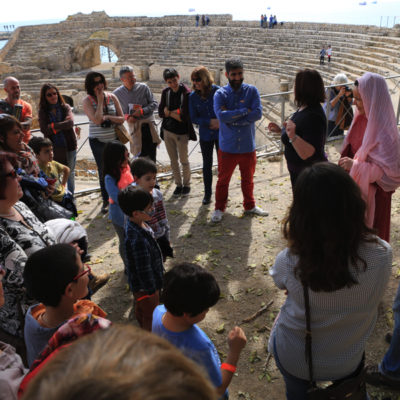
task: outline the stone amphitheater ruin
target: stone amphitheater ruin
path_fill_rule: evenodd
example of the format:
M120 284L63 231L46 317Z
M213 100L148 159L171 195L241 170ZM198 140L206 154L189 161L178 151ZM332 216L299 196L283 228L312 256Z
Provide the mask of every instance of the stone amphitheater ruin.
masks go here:
M20 27L14 31L7 44L0 52L0 71L1 77L11 74L19 78L24 91L36 99L41 85L49 80L57 85L64 93L68 92L76 97L76 104L80 104L78 92L83 91L84 70L100 64L100 46L108 47L117 55L118 61L106 74L112 89L118 85L118 70L121 65L130 64L136 68L138 79L147 82L155 93L159 93L163 87L162 70L168 66L178 67L182 78L188 82L192 68L202 64L212 70L217 83L225 84L225 77L221 73L226 58L235 54L243 59L246 70L246 81L255 84L262 94L277 92L280 87L280 81L288 81L290 85L297 70L307 67L317 68L323 77L325 84L329 84L336 73L345 72L351 81L366 71L376 72L386 76L400 73L400 29L390 29L366 26L308 23L287 23L275 29L260 29L258 21L234 21L231 15L211 15L211 24L207 27L195 28L193 16L167 16L159 18L139 17L110 17L104 12L94 12L88 15L80 13L70 16L64 21L54 24ZM333 44L333 61L329 67L317 65L319 49L326 44Z

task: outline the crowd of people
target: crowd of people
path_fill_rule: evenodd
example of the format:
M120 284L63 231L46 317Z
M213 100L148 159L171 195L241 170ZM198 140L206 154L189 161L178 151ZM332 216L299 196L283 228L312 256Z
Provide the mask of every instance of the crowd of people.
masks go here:
M113 325L100 307L91 300L92 294L107 282L108 276L96 276L85 262L90 259L86 230L75 220L74 177L78 131L74 130L73 113L55 86L47 83L41 89L39 109L41 136L30 137L31 109L20 98L19 80L8 76L4 82L8 97L0 103L0 399L21 398L27 399L98 398L161 398L167 391L173 398L228 399L228 388L247 340L243 329L234 326L228 335L229 351L222 363L213 342L198 325L220 298L220 287L214 275L195 264L181 261L165 272L164 262L175 255L163 195L157 184L156 150L161 138L165 143L175 184L173 197L189 197L191 185L188 141L198 139L193 124L197 125L203 162L204 206L213 202L213 153L217 152L218 168L212 223L221 223L227 206L229 184L235 168L239 165L244 214L267 216L268 212L255 205L253 178L256 170L255 124L263 115L258 88L244 82L245 72L241 59L233 58L225 61L226 86L217 87L208 68L199 65L191 74L192 89L181 82L178 70L169 67L162 72L166 86L158 105L147 85L137 82L132 66L123 66L120 71L122 85L110 94L105 77L97 71L88 72L85 81L87 96L82 103L89 120L89 142L98 168L103 212L108 214L119 240L119 252L133 300L133 311L140 328ZM285 382L287 399L307 399L311 391L342 391L344 398L368 399L365 382L400 388L400 313L400 287L394 302L395 326L390 348L381 364L368 367L365 375L365 346L377 320L378 308L390 276L393 261L390 240L391 196L400 184L400 137L386 80L378 74L366 73L349 88L346 75L338 74L327 92L319 72L307 69L297 72L293 89L297 109L281 127L271 122L269 130L280 132L294 196L282 228L288 246L278 254L270 273L277 287L288 295L269 335L269 349ZM327 132L336 129L340 135L348 128L338 165L329 162L324 149ZM117 130L127 121L130 150L121 140ZM159 134L153 115L156 108L163 122ZM318 388L319 381L332 381L326 389ZM351 118L342 123L350 109ZM356 110L352 115L353 97Z

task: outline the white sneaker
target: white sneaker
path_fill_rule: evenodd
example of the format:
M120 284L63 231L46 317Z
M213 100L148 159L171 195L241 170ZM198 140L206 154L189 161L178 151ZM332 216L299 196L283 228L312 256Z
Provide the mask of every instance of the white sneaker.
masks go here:
M217 223L221 221L223 216L224 212L220 210L214 210L213 215L212 213L211 221L215 223Z
M270 214L266 211L257 206L255 206L255 207L249 210L245 210L245 214L253 214L259 216L267 216Z

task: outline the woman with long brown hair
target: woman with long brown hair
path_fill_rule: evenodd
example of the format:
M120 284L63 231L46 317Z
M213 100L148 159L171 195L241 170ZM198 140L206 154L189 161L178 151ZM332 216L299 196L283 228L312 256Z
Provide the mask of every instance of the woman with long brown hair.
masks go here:
M39 119L40 129L45 137L49 138L53 144L54 160L69 167L70 173L68 180L68 189L73 195L75 187L74 179L75 175L76 152L77 148L77 140L74 128L74 120L71 108L64 100L57 87L49 83L47 83L42 86L40 94L39 113Z
M372 332L376 322L379 304L390 276L392 264L392 251L390 245L375 235L365 222L365 205L359 188L349 174L336 165L324 161L307 168L299 175L294 190L293 202L284 224L284 234L289 246L277 256L271 274L277 287L286 291L287 297L275 322L270 338L269 349L274 355L276 363L285 380L287 399L307 399L307 391L310 387L310 381L336 381L357 376L362 369L366 342ZM310 332L310 342L313 376L310 377L310 357L306 356L305 332ZM306 325L307 313L310 318L310 326Z
M193 123L199 125L200 144L203 161L203 170L204 192L203 205L211 203L212 189L212 176L213 154L214 146L218 153L219 122L215 114L213 107L213 99L215 92L220 88L214 82L210 72L206 67L201 66L194 69L191 75L193 90L189 97L189 106L190 116Z

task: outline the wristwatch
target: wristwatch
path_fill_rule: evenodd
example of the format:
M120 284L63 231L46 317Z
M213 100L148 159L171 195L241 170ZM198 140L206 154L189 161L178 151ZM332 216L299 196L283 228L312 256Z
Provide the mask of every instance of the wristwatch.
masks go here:
M295 142L298 136L297 135L293 135L295 136L291 139L290 137L289 140L289 141L291 144Z

